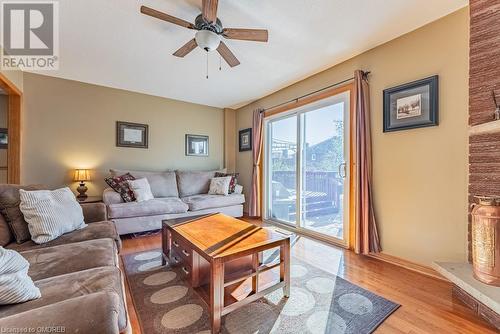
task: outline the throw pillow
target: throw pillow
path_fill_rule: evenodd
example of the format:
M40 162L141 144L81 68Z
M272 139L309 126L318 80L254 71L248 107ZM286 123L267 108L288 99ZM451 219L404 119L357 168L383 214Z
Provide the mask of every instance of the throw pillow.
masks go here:
M20 203L20 195L19 193L20 189L29 190L39 190L44 188L39 185L20 186L4 184L5 185L0 185L0 210L12 233L17 243L22 243L31 239L31 236L29 232L28 226L19 207Z
M20 254L15 251L6 249L0 246L0 305L5 305L25 302L34 299L40 298L41 296L40 290L36 287L31 279L28 275L29 264L27 260L23 258Z
M230 176L226 176L228 177L220 177L212 178L211 181L209 191L208 193L211 194L223 195L227 196L229 193L229 188L232 177Z
M154 199L148 180L145 178L141 178L143 179L131 180L127 181L130 188L133 192L135 198L137 202L141 202L149 200Z
M14 237L7 222L4 217L0 213L0 246L5 246L12 242L14 239Z
M42 244L55 239L64 234L83 228L87 226L84 221L83 212L73 193L68 187L63 188L51 191L47 190L30 191L20 190L20 200L21 198L20 208L27 222L31 238L36 244Z
M131 202L135 201L134 193L133 193L128 184L127 181L131 180L135 180L135 177L130 174L131 173L126 173L126 174L119 176L105 178L105 182L114 190L119 193L122 198L125 202Z
M235 192L235 188L238 182L237 178L238 180L239 173L225 173L217 172L216 174L215 172L215 177L225 177L230 176L232 177L229 188L229 192L230 194Z

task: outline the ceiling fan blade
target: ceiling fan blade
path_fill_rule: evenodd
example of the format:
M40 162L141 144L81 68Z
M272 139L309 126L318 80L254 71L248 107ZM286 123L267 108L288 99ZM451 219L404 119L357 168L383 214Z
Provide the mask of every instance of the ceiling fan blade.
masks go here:
M240 64L239 60L234 55L223 41L221 41L219 46L217 49L218 52L231 67L234 67Z
M187 43L175 52L173 55L179 57L184 57L198 46L195 39L192 39Z
M233 39L242 40L252 41L267 42L268 40L268 31L264 29L246 29L228 28L224 28L222 34L223 36L229 39Z
M187 21L180 19L170 15L145 6L141 6L140 10L143 14L154 17L158 19L172 23L189 29L195 29L195 26L191 23Z
M202 5L202 12L203 18L207 21L211 23L216 21L217 17L217 14L218 0L203 0Z

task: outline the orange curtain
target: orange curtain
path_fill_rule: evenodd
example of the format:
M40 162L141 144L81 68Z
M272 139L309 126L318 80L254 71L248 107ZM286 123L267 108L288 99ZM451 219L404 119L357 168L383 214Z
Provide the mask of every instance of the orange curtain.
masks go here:
M371 138L369 86L365 73L361 70L357 70L354 77L355 125L355 156L356 160L355 173L355 218L356 232L354 249L356 253L366 254L381 251L380 242L376 222L373 202L372 187L372 161Z
M254 110L253 117L253 125L252 134L253 146L252 150L253 158L252 186L249 203L249 216L254 217L261 217L261 204L260 197L261 199L260 178L260 168L262 147L263 129L263 124L264 114L262 109Z

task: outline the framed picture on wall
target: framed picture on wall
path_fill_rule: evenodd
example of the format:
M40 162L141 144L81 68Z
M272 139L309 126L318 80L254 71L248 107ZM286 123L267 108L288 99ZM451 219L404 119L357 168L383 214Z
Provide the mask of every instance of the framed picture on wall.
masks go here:
M134 123L118 121L116 123L116 146L119 147L142 148L148 148L148 124L142 124Z
M6 128L0 128L0 149L7 149L8 147L8 129Z
M439 105L438 96L438 75L412 82L402 85L384 90L383 95L384 112L383 113L383 131L387 132L432 126L437 126L439 121L438 112Z
M199 135L185 134L185 152L186 156L190 156L207 157L209 156L209 137L204 135Z
M252 128L247 128L249 129L240 130L239 133L239 150L240 152L253 150L252 149Z

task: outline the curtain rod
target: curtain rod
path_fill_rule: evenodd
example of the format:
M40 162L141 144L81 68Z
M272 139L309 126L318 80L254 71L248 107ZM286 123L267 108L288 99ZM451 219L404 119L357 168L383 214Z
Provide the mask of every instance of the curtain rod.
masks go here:
M333 87L337 86L355 79L355 77L352 77L341 81L322 88L312 92L306 94L301 96L282 103L261 110L261 113L265 112L272 109L285 105L292 102L298 102L299 100L304 98L315 94ZM369 71L367 72L363 72L363 76L366 77L372 72Z

